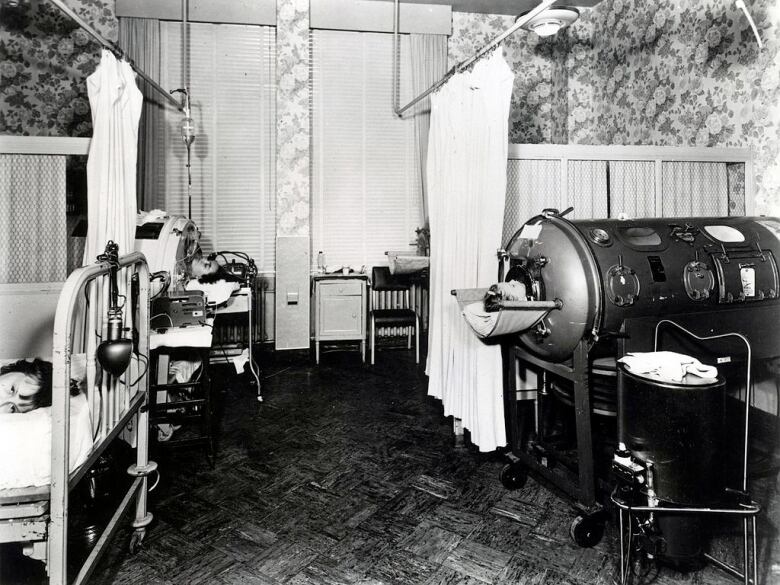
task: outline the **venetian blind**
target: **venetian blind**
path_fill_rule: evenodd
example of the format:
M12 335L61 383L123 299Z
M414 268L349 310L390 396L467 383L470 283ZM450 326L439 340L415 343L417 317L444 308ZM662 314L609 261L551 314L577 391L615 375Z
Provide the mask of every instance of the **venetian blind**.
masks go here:
M203 250L243 251L253 257L262 272L273 272L275 263L275 124L275 31L274 27L190 23L190 87L192 99L192 116L195 121L197 136L192 146L192 218L201 229ZM181 114L167 107L163 137L167 173L162 179L167 212L184 215L188 213L186 150L180 136ZM182 87L181 23L163 22L161 32L163 86L170 88Z
M325 252L328 265L387 265L386 250L406 250L415 235L414 229L422 225L421 196L416 173L413 118L394 116L392 101L392 34L317 30L312 32L312 202L313 260L320 249ZM401 104L410 99L411 77L408 64L409 38L401 36Z

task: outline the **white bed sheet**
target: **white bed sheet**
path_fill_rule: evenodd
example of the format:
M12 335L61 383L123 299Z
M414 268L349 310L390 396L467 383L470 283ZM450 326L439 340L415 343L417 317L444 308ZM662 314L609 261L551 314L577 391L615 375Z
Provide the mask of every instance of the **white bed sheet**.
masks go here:
M185 289L189 291L199 290L204 292L206 298L208 303L212 303L219 306L227 302L230 298L234 291L238 290L240 286L238 282L229 282L224 280L220 280L213 283L202 283L195 279L186 282Z

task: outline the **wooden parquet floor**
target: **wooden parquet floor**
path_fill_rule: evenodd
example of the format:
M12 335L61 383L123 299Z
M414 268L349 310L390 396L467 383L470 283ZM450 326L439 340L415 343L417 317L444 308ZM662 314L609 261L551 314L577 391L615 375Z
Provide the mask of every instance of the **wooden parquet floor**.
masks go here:
M408 351L380 351L376 367L364 366L355 351L324 353L319 367L300 356L268 356L263 367L265 402L256 403L253 389L226 369L216 371L215 388L218 399L218 457L212 468L201 449L164 450L155 453L163 477L149 500L155 519L141 551L132 557L127 551L128 531L121 532L91 581L99 584L328 585L544 585L596 585L613 583L617 564L616 530L610 526L603 541L593 549L578 548L567 535L575 513L563 500L531 478L523 489L508 492L497 479L504 462L499 454L480 454L470 448L455 448L449 419L443 417L440 403L426 396L426 379ZM760 584L780 584L778 527L780 518L776 480L774 476L756 487L753 495L769 508L760 518ZM0 549L0 583L42 583L40 565L21 557L17 548ZM710 567L686 575L665 568L643 581L659 585L735 583L719 571ZM723 550L734 549L736 527L724 537Z

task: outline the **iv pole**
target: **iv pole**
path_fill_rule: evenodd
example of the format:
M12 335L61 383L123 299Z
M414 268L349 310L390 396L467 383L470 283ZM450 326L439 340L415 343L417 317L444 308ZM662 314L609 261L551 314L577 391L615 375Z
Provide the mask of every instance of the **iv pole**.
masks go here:
M182 0L182 54L183 76L184 87L182 88L171 90L171 94L178 93L182 93L184 103L183 108L184 118L181 123L181 135L187 151L187 164L186 162L187 177L188 218L192 219L192 199L191 146L196 137L194 121L191 116L191 107L189 85L189 48L188 25L189 0Z

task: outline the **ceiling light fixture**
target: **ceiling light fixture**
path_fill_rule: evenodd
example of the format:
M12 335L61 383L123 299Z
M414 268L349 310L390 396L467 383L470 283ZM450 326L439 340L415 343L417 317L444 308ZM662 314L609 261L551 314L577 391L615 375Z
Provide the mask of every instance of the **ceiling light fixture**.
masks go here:
M521 28L530 32L533 32L542 37L554 35L562 29L567 27L577 20L579 16L579 12L576 8L566 7L558 7L548 9L526 23ZM518 18L524 15L521 14Z

